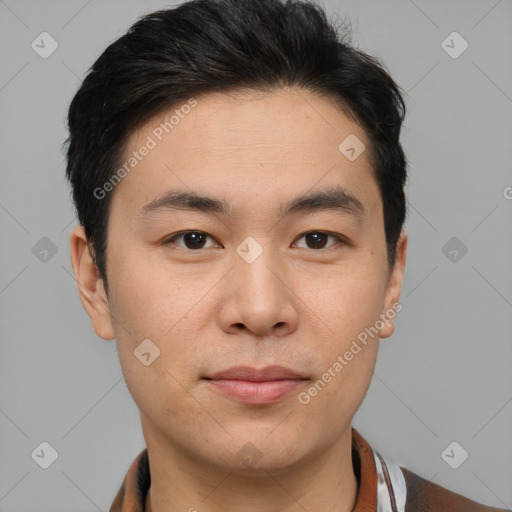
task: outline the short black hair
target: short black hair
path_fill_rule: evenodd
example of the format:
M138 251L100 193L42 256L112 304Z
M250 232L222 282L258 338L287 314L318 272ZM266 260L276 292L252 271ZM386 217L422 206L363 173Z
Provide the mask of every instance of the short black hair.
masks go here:
M346 23L342 23L343 30L339 30L320 6L310 1L277 0L192 0L174 7L150 13L137 20L125 34L110 44L92 66L71 102L68 113L67 164L66 175L72 186L73 198L79 220L91 245L94 259L106 287L106 255L109 208L113 191L99 195L96 191L109 180L121 164L124 148L130 134L153 116L194 95L212 92L251 91L270 91L287 86L298 87L335 100L364 131L370 142L371 161L382 199L388 263L394 264L397 242L407 214L404 189L407 177L407 162L399 139L406 107L401 91L380 60L350 45Z

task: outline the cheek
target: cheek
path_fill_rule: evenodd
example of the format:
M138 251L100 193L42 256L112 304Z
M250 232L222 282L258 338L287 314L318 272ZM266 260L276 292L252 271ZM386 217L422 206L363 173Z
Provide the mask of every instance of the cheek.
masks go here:
M135 252L126 254L122 257L113 258L110 280L112 296L109 302L111 314L121 339L126 338L127 330L134 341L140 338L160 339L166 335L186 314L194 294L189 291L194 288L180 286L180 280L162 270L160 266L151 263L151 258ZM190 296L186 295L187 290Z
M385 294L385 283L381 274L377 272L372 272L355 265L347 265L335 273L322 276L317 275L308 277L304 275L297 277L294 293L306 304L308 310L312 312L318 323L325 331L326 337L336 339L338 348L342 347L348 340L356 338L361 331L375 324L382 310Z
M169 368L167 363L160 357L149 366L144 366L134 358L134 362L130 368L125 374L126 385L134 401L141 412L154 423L159 425L164 430L182 430L187 431L185 427L188 422L194 421L201 415L201 408L186 390L189 386L183 376L173 368Z
M379 337L368 338L364 343L357 338L358 333L353 337L346 330L342 339L338 339L324 350L320 349L323 370L299 398L300 403L309 410L311 416L324 418L320 423L325 426L325 433L333 433L357 412L367 392L372 379L378 352Z
M343 271L326 279L301 280L301 289L296 292L308 306L308 315L317 326L316 332L321 334L316 338L315 347L323 373L314 393L318 393L318 405L333 400L332 405L355 411L363 399L371 380L377 357L379 337L378 329L382 324L378 323L383 304L385 287L380 273L370 273L359 268L347 266Z
M209 305L204 290L205 282L193 283L188 279L173 276L157 265L147 264L143 258L125 253L124 257L113 259L110 280L110 290L109 305L120 361L124 371L133 371L132 382L134 387L151 385L153 379L158 383L166 382L171 388L173 383L172 374L182 382L193 375L194 366L200 353L201 332L207 317L203 309ZM148 347L150 358L155 357L154 362L146 368L135 354L141 347ZM138 377L143 366L147 374L151 373L151 379L147 381ZM162 373L157 379L156 371Z

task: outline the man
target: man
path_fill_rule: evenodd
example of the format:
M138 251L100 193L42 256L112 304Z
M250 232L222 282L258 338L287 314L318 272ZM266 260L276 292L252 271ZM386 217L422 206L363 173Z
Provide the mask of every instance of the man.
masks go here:
M112 512L240 511L494 511L428 481L380 456L350 424L368 389L376 361L379 339L393 335L406 259L407 236L404 231L406 162L399 139L405 109L399 88L378 62L344 43L319 7L308 3L271 0L199 0L147 15L104 51L87 76L69 107L68 173L80 222L70 237L72 262L82 302L99 338L115 339L127 387L139 408L146 449L134 460L112 505Z

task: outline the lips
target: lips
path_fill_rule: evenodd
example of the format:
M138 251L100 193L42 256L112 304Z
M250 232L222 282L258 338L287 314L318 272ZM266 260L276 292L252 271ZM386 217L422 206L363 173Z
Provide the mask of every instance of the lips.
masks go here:
M214 380L239 380L255 382L274 381L278 380L297 379L305 379L301 375L288 368L280 366L271 366L261 369L257 369L246 366L237 366L216 373L207 378Z
M215 373L210 377L205 378L207 386L212 390L237 401L252 405L263 405L273 403L283 398L304 384L309 380L291 369L280 366L271 366L261 369L257 369L246 366L237 366Z

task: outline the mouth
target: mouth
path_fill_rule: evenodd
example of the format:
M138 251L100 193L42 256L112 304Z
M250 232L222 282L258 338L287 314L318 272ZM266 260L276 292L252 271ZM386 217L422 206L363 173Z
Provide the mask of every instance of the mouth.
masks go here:
M253 405L261 405L270 404L278 401L307 383L309 379L288 368L280 366L272 366L261 369L257 369L245 366L237 366L214 374L210 377L203 378L210 389L223 395L241 402Z

